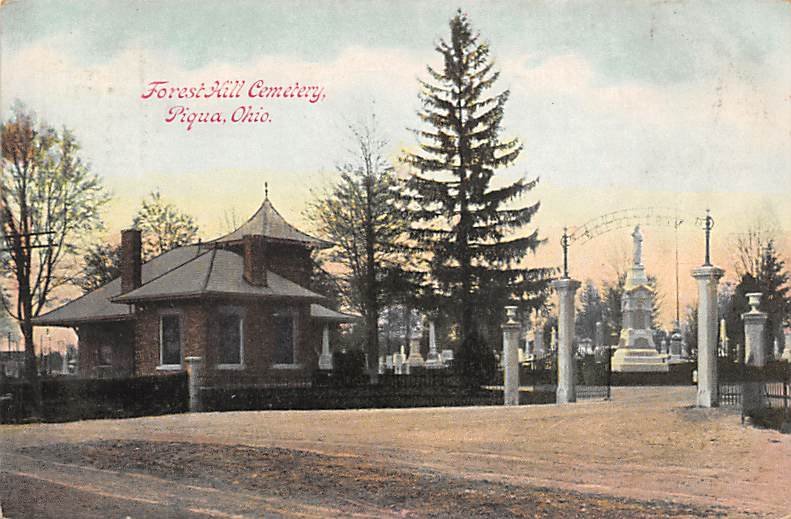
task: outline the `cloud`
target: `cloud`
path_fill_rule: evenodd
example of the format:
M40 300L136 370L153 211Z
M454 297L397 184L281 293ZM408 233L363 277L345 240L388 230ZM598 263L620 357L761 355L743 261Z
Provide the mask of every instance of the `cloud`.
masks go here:
M106 60L92 61L77 57L73 44L52 36L3 54L3 69L14 73L2 75L3 113L17 96L50 122L73 127L83 145L85 156L120 196L136 201L154 186L172 191L200 211L209 211L207 192L221 170L236 179L231 188L246 184L252 206L265 176L276 189L290 190L298 201L307 196L309 184L344 158L347 148L346 125L364 115L373 100L381 123L393 146L393 152L415 141L406 128L418 126L417 77L426 77L425 64L439 64L439 56L428 46L422 50L349 45L321 61L289 52L251 54L249 59L230 61L213 58L196 67L167 48L151 48L138 39ZM714 187L734 192L776 190L788 173L791 115L786 86L789 82L789 58L780 51L765 58L778 66L765 75L753 66L736 63L714 75L660 83L613 76L582 49L567 48L562 52L525 52L519 49L498 55L497 65L503 74L498 86L512 91L505 118L505 132L522 138L527 151L511 173L527 173L558 185L707 191ZM217 79L243 79L249 83L259 78L271 83L323 84L328 98L317 105L266 102L259 105L272 112L271 126L196 126L192 131L163 121L170 102L139 99L148 81L162 79L178 85L197 85ZM236 105L226 101L191 101L193 110L232 110Z

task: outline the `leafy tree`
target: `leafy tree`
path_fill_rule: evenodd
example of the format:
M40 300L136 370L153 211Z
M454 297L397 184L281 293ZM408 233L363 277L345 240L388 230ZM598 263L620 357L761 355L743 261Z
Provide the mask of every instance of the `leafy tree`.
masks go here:
M174 248L189 244L196 239L198 229L191 216L184 214L172 204L163 201L159 192L155 191L142 201L141 206L133 220L133 226L141 230L143 237L142 261L147 261ZM88 247L82 259L83 268L81 274L75 278L75 284L87 293L107 283L120 276L121 254L120 244L99 243Z
M65 128L59 131L44 123L37 123L34 115L17 104L11 118L2 125L2 172L0 178L0 228L4 244L0 258L2 275L12 288L13 297L2 298L6 311L18 321L25 345L25 377L36 382L36 362L32 319L40 314L57 288L71 281L68 262L78 250L78 239L102 227L99 211L109 198L98 176L93 174L79 156L79 145L73 133Z
M163 200L159 191L153 191L142 203L141 207L133 219L133 226L141 231L143 244L142 250L144 262L172 249L189 244L196 240L199 230L192 217L182 212L173 204Z
M75 279L75 283L86 293L96 289L120 276L121 254L120 246L106 243L100 243L88 247L87 251L83 257L83 272Z
M450 21L450 41L441 39L435 48L444 61L441 69L427 68L430 79L420 81L422 109L418 114L425 127L416 131L420 150L405 152L401 161L412 169L400 197L405 218L410 222L410 246L425 275L421 281L423 289L436 297L437 306L450 309L457 317L462 345L480 341L478 333L482 320L491 329L493 323L502 322L502 306L510 301L520 302L526 307L539 307L544 297L550 270L525 268L523 261L528 252L534 251L541 242L537 230L519 235L538 210L539 203L523 207L512 207L513 203L532 189L538 181L521 179L496 188L491 185L496 171L514 164L523 148L517 138L501 139L502 121L509 91L488 95L499 76L490 57L490 46L473 30L467 17L459 11Z
M385 157L387 141L380 136L374 116L369 121L348 127L354 144L348 161L337 166L340 177L326 192L315 195L306 212L306 217L315 223L318 234L336 245L326 253L326 260L341 265L344 270L340 277L342 291L349 305L362 313L365 323L369 373L377 373L379 352L378 322L381 307L400 288L397 281L402 259L395 245L405 232L405 223L393 209L393 203L397 181L394 170Z

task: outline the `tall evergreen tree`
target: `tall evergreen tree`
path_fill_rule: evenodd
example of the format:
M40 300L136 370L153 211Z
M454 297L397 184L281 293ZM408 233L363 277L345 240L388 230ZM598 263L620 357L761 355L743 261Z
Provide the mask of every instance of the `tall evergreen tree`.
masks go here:
M743 274L725 313L729 340L732 345L744 345L744 327L741 315L750 309L746 294L752 292L758 292L762 294L760 309L768 314L765 339L768 351L772 351L775 338L779 341L780 346L784 346L783 326L788 320L789 311L791 311L791 277L785 267L785 263L778 255L773 239L769 238L762 247L754 252L760 256L751 260L747 254L743 254L740 258ZM756 267L752 270L745 267L750 265Z
M466 16L459 11L450 21L450 41L440 40L435 48L443 58L442 69L427 67L430 80L420 81L422 109L417 113L425 126L418 130L419 150L405 153L401 160L413 169L401 195L414 249L425 262L426 284L441 300L437 303L452 309L459 317L461 340L477 332L483 312L488 309L497 313L501 321L501 307L507 300L523 302L523 306L532 307L540 304L549 276L548 269L529 269L521 265L523 258L541 243L537 231L518 234L537 212L540 203L516 208L511 204L536 185L537 180L527 181L523 179L495 189L491 185L495 171L514 164L523 148L517 138L501 139L501 124L509 91L488 95L499 76L490 57L490 47L471 26Z
M781 259L776 250L774 240L769 240L761 261L761 270L758 277L758 287L763 294L762 309L768 313L767 332L767 345L771 352L775 338L779 343L781 347L784 343L783 326L788 320L788 315L791 308L791 283L791 277L785 267L785 262Z

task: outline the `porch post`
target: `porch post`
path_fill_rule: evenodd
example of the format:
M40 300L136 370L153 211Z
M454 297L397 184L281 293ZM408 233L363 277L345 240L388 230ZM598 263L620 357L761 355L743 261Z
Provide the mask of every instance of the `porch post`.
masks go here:
M579 281L568 278L562 278L552 282L552 286L557 291L559 300L557 368L558 372L558 380L556 394L556 403L569 403L576 402L576 396L573 347L575 310L574 306L575 292L582 285Z
M319 370L333 370L332 354L330 350L329 329L329 324L325 323L323 326L322 335L322 351L319 358Z

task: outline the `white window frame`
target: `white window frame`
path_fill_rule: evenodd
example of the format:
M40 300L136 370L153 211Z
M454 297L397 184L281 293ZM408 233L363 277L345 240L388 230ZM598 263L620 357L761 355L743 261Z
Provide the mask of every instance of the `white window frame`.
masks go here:
M239 357L240 361L238 364L226 363L216 363L216 369L235 370L240 370L245 368L245 358L244 354L245 336L244 332L245 314L245 308L233 306L227 306L225 307L220 307L218 313L221 315L233 315L239 318L239 335L240 339L239 348Z
M300 369L304 366L297 361L297 346L299 342L299 336L298 332L299 328L298 324L299 318L299 312L293 308L277 311L272 314L274 320L279 317L290 317L292 320L292 363L272 363L271 368L276 369L289 370Z
M168 310L159 312L159 364L156 370L165 371L183 370L184 355L184 321L182 312L175 310ZM179 327L179 356L180 362L177 364L163 364L163 349L164 345L163 328L163 322L165 317L175 317L178 319Z

